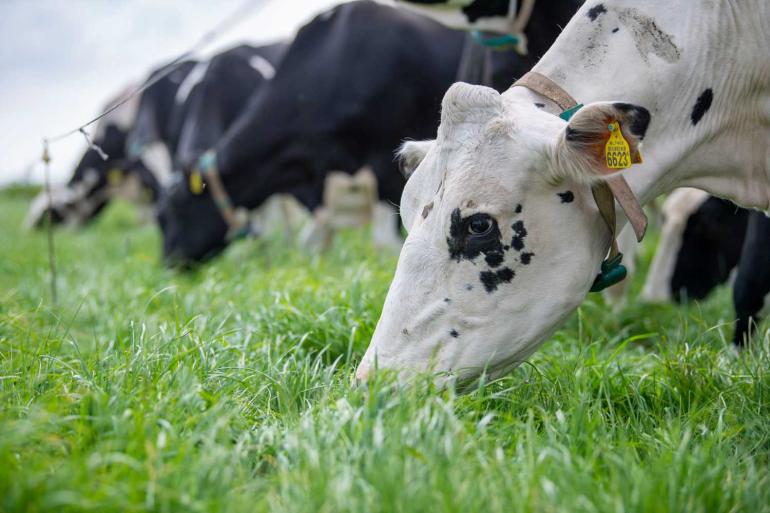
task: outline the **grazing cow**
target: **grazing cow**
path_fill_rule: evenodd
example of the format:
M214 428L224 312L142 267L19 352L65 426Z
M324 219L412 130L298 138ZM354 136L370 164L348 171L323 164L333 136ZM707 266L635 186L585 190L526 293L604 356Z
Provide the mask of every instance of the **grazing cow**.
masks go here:
M213 146L243 111L251 98L261 87L275 76L276 69L288 47L284 42L259 47L240 45L216 55L209 60L199 63L193 70L177 92L175 100L176 105L174 131L178 133L161 139L165 141L173 157L174 169L189 172L200 155L209 148Z
M237 233L236 215L220 209L223 201L227 207L254 209L271 193L290 192L312 211L322 203L324 177L332 170L351 174L368 165L378 179L378 196L385 203L398 203L405 179L398 173L393 154L404 137L423 138L435 131L441 97L455 78L465 38L464 34L446 28L426 18L368 1L346 3L322 14L302 28L287 53L273 81L254 97L245 113L222 138L206 160L207 182L215 181L210 194L195 194L183 182L174 185L161 203L159 219L164 235L164 255L167 261L180 264L201 261L218 253L228 242L228 233ZM493 85L503 88L534 61L502 54L494 56ZM560 18L567 20L572 11L561 4L549 12L553 19L540 12L533 16L528 30L547 32L555 39ZM391 208L394 227L397 217ZM220 207L213 200L216 193Z
M225 51L199 63L188 61L179 64L177 69L151 86L135 99L101 120L96 132L95 141L109 155L105 161L94 148L88 150L77 167L67 187L55 191L53 217L58 220L81 221L93 218L111 198L128 189L154 203L162 190L170 181L174 170L189 170L189 164L217 140L245 106L249 98L266 81L271 79L287 45L274 44L260 47L241 45ZM40 220L48 202L46 195L41 193L31 210L30 219ZM150 74L149 81L166 70L164 66Z
M102 150L103 154L94 147L88 148L82 156L66 186L52 189L51 207L52 219L55 223L82 224L94 218L112 198L130 190L134 200L138 196L153 203L158 196L162 185L162 177L167 175L168 171L157 163L156 152L152 149L139 148L137 135L148 133L147 127L162 126L167 118L176 90L194 65L191 61L179 65L177 69L152 85L138 97L133 98L97 122L97 127L93 137L94 144ZM47 194L43 191L33 202L27 217L26 225L38 226L45 220L49 205ZM108 103L107 107L114 105L126 97L131 87ZM133 157L127 149L131 140L135 140L134 147L139 149ZM151 73L148 81L166 69L163 67ZM144 133L137 134L137 127L143 127Z
M703 299L717 286L726 282L735 270L734 302L737 318L734 339L735 345L741 345L748 338L751 321L759 321L770 287L770 220L762 213L743 209L728 201L711 196L701 190L684 188L674 191L663 205L664 221L660 240L642 292L642 297L649 301L670 301L683 302L689 299Z
M461 380L471 380L484 373L493 378L502 375L525 360L569 317L589 292L613 283L623 272L616 259L615 233L628 219L640 239L646 227L640 205L679 186L696 187L749 208L770 209L770 56L770 3L760 0L737 3L702 0L676 4L662 0L605 0L585 3L536 67L502 95L489 88L457 83L446 93L436 141L406 144L402 152L409 162L420 162L405 187L401 203L401 216L409 232L373 338L356 374L364 380L374 367L396 369L402 379L421 370L448 371ZM644 163L639 149L644 139Z

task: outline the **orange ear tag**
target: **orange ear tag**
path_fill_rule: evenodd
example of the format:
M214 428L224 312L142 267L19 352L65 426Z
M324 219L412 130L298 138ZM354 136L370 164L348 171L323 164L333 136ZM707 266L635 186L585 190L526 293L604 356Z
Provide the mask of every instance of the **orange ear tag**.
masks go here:
M605 158L607 167L611 169L625 169L630 167L636 159L632 160L629 144L624 137L620 128L618 121L614 121L607 126L610 132L610 136L605 146ZM641 155L638 155L638 160L641 161Z
M197 170L192 172L189 178L189 189L194 195L198 195L202 194L204 186L201 174Z

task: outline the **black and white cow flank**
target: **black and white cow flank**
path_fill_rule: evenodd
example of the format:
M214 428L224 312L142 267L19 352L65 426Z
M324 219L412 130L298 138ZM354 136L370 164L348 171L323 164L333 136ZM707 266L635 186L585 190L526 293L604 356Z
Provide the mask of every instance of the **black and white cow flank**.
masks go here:
M181 130L173 155L174 169L189 171L201 153L213 146L243 111L252 95L275 76L276 69L288 47L284 42L263 46L240 45L218 54L206 62L200 63L190 76L195 80L200 80L195 85L193 91L180 91L181 95L177 95L177 103L183 103L184 107L179 109L183 117ZM183 86L192 88L191 84L183 84Z
M353 173L368 164L377 176L380 199L397 205L405 182L394 161L394 152L404 138L421 139L435 132L442 95L455 79L466 38L463 32L452 30L422 16L368 1L356 1L337 7L315 18L300 30L272 81L251 100L248 109L214 147L220 176L235 205L251 209L258 207L268 196L281 192L293 193L311 211L321 204L324 180L328 172L336 170ZM172 188L161 203L159 217L164 237L164 256L168 262L183 263L205 260L225 248L227 227L209 194L195 195L181 181ZM558 35L559 24L566 23L580 2L541 2L528 28L550 42ZM535 62L537 55L548 48L544 42L541 49L534 48L526 59L509 52L492 56L492 85L503 91Z
M766 300L770 291L770 219L762 213L741 208L729 201L715 197L694 189L680 189L670 196L663 206L664 217L661 238L642 292L644 298L651 301L673 300L678 303L706 298L714 289L734 276L733 300L737 322L733 340L736 345L742 345L748 340L751 327L763 317Z

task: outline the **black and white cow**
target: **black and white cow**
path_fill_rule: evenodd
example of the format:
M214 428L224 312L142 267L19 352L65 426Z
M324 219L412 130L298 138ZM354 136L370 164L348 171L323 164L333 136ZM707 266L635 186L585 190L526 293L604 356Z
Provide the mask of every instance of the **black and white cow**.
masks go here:
M56 223L83 224L94 218L112 198L129 191L133 199L142 199L152 204L159 195L164 177L168 175L168 170L159 165L155 152L140 143L151 129L156 134L162 126L165 131L174 103L174 94L195 64L194 62L183 62L171 73L152 85L139 96L133 98L100 120L93 135L93 143L102 150L106 157L95 148L88 148L83 154L66 186L53 189L51 201L52 220ZM43 191L33 202L25 222L29 226L38 226L46 220L49 207L48 195ZM132 86L106 104L105 108L114 105L126 97L133 88ZM147 80L151 80L167 68L162 67L153 71ZM129 152L132 139L136 150L134 156Z
M259 91L264 84L275 76L276 69L288 47L284 42L265 46L239 45L198 64L177 94L176 103L185 107L178 109L182 120L177 143L171 146L175 170L189 171L202 153L213 146L243 111L252 95Z
M189 164L203 151L215 143L246 105L248 98L273 76L287 45L273 44L259 47L242 45L229 49L201 62L187 61L182 63L171 73L152 85L139 96L101 120L94 139L109 157L105 161L94 148L87 150L66 187L55 191L53 219L80 222L93 218L114 197L130 185L135 197L142 194L147 202L154 203L175 172L189 170ZM36 201L30 217L39 220L48 202L44 193ZM150 74L148 81L165 71L164 66Z
M764 0L671 2L663 0L594 0L585 3L532 71L502 95L492 89L456 83L444 96L441 122L435 141L406 145L402 153L411 162L419 162L404 190L400 214L409 232L378 325L356 375L363 380L377 367L396 370L402 379L421 371L448 372L464 381L485 373L494 379L522 363L574 312L589 291L613 282L619 268L611 240L628 217L640 238L645 228L640 206L678 187L699 188L748 208L770 210L770 53L770 4ZM617 169L634 165L626 173Z
M321 204L324 180L328 172L339 170L352 174L368 164L377 177L379 198L396 205L405 184L392 155L404 137L420 139L435 131L441 96L455 79L466 36L423 17L366 0L341 5L315 18L300 30L272 82L253 98L246 112L214 147L218 174L234 205L253 210L273 193L290 192L312 211ZM183 182L175 185L161 204L159 218L164 237L164 256L169 262L184 263L210 258L226 246L228 228L210 194L194 195ZM574 12L565 2L553 2L549 10L543 1L542 11L534 14L528 30L556 37L561 24ZM522 74L534 61L534 56L524 59L502 54L494 56L492 83L501 90L509 86L512 79Z
M770 219L762 213L741 208L729 201L711 196L701 190L684 188L674 191L663 205L664 220L661 237L642 292L642 297L648 301L675 301L679 303L693 299L703 299L716 287L735 276L733 298L737 321L733 339L736 345L741 345L748 339L750 326L764 315L765 304L770 288Z

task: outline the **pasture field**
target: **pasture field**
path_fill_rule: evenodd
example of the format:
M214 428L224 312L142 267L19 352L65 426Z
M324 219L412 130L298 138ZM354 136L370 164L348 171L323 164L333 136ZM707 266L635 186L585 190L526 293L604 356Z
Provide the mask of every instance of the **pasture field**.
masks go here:
M29 197L21 192L3 192L0 201L0 511L191 512L552 512L697 512L770 511L770 337L766 329L752 349L738 353L730 345L732 307L726 287L707 301L684 308L643 305L633 300L616 313L594 294L530 361L499 382L478 385L468 394L431 390L427 384L398 389L387 376L380 376L365 389L351 386L351 376L375 326L396 258L369 249L365 232L348 232L323 256L307 256L278 237L240 242L211 264L183 275L159 266L159 236L154 226L138 226L130 206L117 204L84 231L62 230L56 236L59 270L59 305L50 304L45 233L25 234L20 227ZM644 245L643 268L650 260L654 239Z

